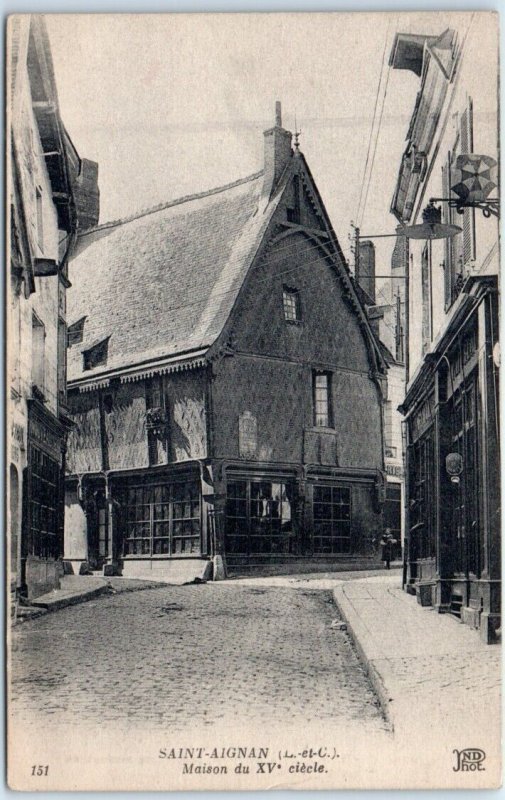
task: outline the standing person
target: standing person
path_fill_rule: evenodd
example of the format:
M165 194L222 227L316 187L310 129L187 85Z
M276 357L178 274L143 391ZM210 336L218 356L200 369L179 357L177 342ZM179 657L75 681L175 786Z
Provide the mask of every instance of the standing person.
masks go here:
M395 545L397 540L393 538L390 528L386 528L384 533L381 539L380 543L382 547L382 559L385 563L386 569L390 570L390 564L392 559L393 545Z

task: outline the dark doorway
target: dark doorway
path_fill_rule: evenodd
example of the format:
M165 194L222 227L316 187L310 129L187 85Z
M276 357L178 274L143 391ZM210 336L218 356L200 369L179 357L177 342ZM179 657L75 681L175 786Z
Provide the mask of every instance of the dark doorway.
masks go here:
M89 537L89 561L92 569L101 569L106 561L108 556L108 515L107 502L103 491L99 490L94 493L94 501L88 513Z

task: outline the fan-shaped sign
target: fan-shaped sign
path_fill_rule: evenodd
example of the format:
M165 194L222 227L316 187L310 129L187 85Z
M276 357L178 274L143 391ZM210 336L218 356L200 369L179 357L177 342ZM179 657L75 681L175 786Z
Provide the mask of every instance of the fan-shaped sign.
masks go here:
M482 202L488 198L491 193L497 186L497 161L489 156L474 154L462 154L457 157L454 172L457 182L450 188L465 203L475 203Z

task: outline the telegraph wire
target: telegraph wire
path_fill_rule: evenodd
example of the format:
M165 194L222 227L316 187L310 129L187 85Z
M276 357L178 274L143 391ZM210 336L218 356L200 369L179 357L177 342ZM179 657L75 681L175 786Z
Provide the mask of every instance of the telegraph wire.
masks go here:
M382 100L380 115L378 125L376 130L376 134L373 153L369 173L367 188L361 212L361 220L358 226L359 228L363 222L372 177L375 159L383 115L391 70L389 68L387 72L384 89ZM389 25L386 37L386 41L387 41L389 33ZM395 24L395 28L397 23L398 17L396 17Z
M208 294L190 302L173 306L169 306L164 309L167 313L207 303L217 298L225 296L232 293L238 293L241 287L237 287L213 294ZM319 256L318 258L304 263L303 265L299 265L286 272L291 272L303 269L312 265L319 263L324 256ZM278 273L275 275L267 277L269 278L258 279L258 282L263 282L274 281L284 273ZM316 283L303 286L299 291L304 291L320 285L320 279ZM391 276L377 276L383 278L388 278ZM353 283L357 282L348 275Z
M281 271L272 276L257 279L257 281L263 283L306 268L315 264L322 259L326 259L330 258L336 261L338 258L338 253L321 253L317 258ZM291 245L282 252L282 257L290 257L290 252L295 252L298 254L314 251L317 246L314 242L303 247L296 245ZM209 295L205 296L188 304L183 304L166 309L168 310L178 310L187 306L196 305L209 299ZM218 293L214 294L214 297L224 296L237 290L235 289L231 289ZM185 288L189 293L194 288L198 288L200 284L193 283ZM346 271L350 268L346 259L343 263L343 267ZM348 277L356 283L356 279L349 270ZM388 279L393 276L376 276L384 279ZM199 267L204 270L207 265L204 264Z
M364 188L366 180L366 174L370 153L373 134L376 118L377 107L383 75L387 45L390 27L390 20L389 18L382 57L381 68L379 79L376 92L373 115L369 138L366 158L358 204L355 217L357 222L358 220Z

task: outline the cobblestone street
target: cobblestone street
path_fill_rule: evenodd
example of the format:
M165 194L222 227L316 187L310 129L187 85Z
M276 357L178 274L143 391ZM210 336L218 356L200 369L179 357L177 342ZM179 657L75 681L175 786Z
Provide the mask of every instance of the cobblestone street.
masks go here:
M264 725L274 722L303 726L315 721L356 726L374 733L386 728L370 685L345 632L330 625L337 615L331 592L306 586L301 588L207 584L163 588L108 596L25 623L13 631L13 669L11 713L22 721L52 719L58 724L96 727L97 723L134 724L176 730L226 723L227 719Z

